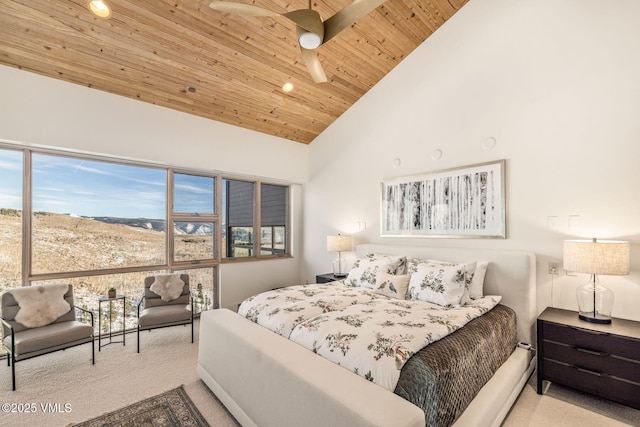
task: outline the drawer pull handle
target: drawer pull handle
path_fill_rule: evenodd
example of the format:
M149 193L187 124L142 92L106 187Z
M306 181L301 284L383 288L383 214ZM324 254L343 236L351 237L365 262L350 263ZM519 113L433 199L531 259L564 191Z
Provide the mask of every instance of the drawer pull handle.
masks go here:
M610 354L606 352L602 352L591 350L590 350L578 347L574 347L577 351L591 355L598 356L607 356Z
M584 333L592 334L593 335L604 336L611 335L607 332L604 332L591 330L574 327L571 326L570 328L577 331Z
M591 375L600 377L607 376L607 375L602 373L579 367L575 366L574 367L574 368L583 373L585 373Z

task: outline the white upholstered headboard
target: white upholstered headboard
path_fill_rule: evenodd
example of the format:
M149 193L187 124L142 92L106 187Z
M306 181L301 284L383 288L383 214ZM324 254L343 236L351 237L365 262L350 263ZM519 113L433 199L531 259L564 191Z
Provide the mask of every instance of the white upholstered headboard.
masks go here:
M458 262L489 261L484 283L484 295L502 295L501 304L508 306L516 312L518 322L517 333L519 342L534 343L536 312L536 260L534 254L525 252L488 249L415 246L404 246L373 244L362 244L357 246L357 256L361 257L368 253L374 253L394 255L403 255L409 258L440 260Z

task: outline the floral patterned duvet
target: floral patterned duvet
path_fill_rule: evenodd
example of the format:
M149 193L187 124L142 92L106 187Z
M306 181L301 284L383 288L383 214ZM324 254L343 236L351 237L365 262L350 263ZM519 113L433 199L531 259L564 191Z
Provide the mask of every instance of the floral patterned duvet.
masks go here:
M249 319L299 344L371 381L392 391L396 388L401 369L410 357L424 347L446 336L490 310L500 301L500 297L487 296L460 307L444 307L421 301L395 299L375 293L370 289L344 286L341 282L332 282L327 284L295 286L266 292L250 298L242 303L238 312Z
M350 305L368 302L381 296L368 292L362 292L363 288L346 287L339 282L332 282L324 284L302 285L276 289L253 296L245 300L238 309L238 313L248 319L285 337L289 338L293 328L302 322L324 313L340 310Z

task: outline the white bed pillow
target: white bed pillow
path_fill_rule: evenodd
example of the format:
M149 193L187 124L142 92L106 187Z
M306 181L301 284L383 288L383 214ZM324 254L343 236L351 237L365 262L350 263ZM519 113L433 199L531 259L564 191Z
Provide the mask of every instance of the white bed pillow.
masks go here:
M406 266L406 258L403 256L393 256L373 254L367 254L365 257L356 259L345 281L345 285L356 287L375 288L377 271L381 271L393 274L404 273Z
M374 292L397 299L406 299L410 279L411 275L393 275L383 271L378 271L376 278L376 283L373 289Z
M469 291L471 299L476 299L484 297L484 281L489 262L490 261L480 261L476 263L476 267L471 283Z
M415 300L420 300L444 306L455 306L460 305L466 292L468 292L468 285L466 281L467 264L457 264L451 265L443 263L426 262L410 263L408 271L411 275L408 293L410 299Z

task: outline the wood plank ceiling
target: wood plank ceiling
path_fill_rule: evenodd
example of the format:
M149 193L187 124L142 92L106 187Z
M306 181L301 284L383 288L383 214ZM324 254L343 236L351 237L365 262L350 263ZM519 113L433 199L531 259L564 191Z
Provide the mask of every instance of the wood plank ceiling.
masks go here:
M87 0L0 0L0 63L36 73L302 143L308 144L467 2L467 0L389 0L316 50L328 79L326 83L317 84L313 82L300 55L295 33L295 25L285 18L239 16L215 11L208 7L210 0L107 0L113 11L110 19L97 18L88 11ZM237 0L281 13L308 7L307 0ZM312 0L312 6L325 20L350 3L350 0ZM281 90L284 82L291 82L295 89L288 93Z

